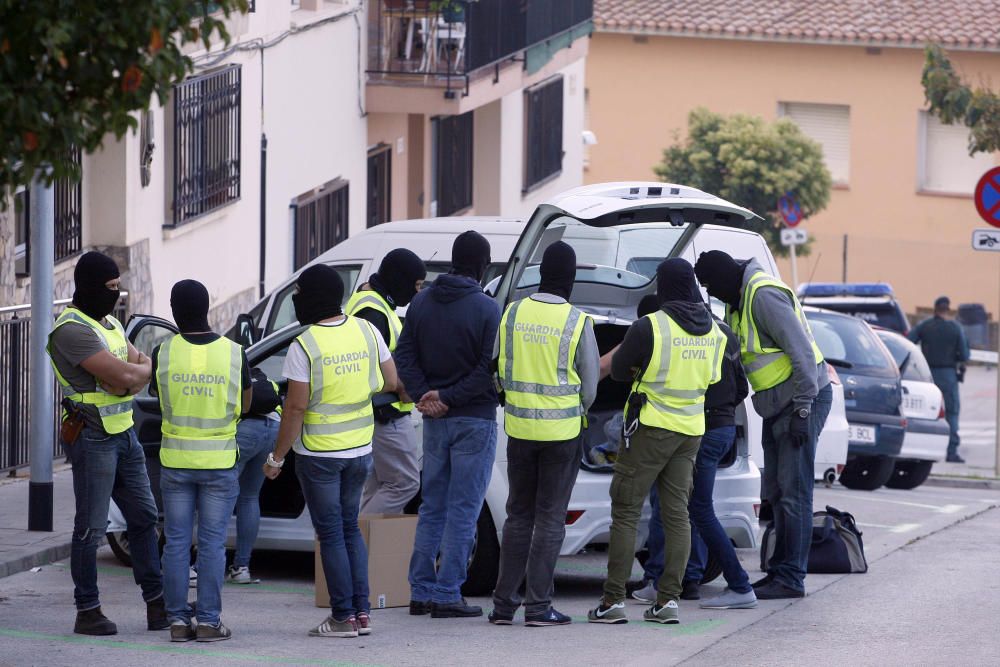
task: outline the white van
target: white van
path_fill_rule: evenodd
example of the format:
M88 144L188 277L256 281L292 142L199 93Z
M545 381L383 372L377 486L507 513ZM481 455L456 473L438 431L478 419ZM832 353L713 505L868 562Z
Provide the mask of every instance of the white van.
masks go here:
M754 216L750 211L692 188L656 183L614 183L579 188L537 208L515 244L512 239L504 255L494 239L508 236L499 226L513 223L482 219L474 225L467 219L389 223L378 228L440 233L444 224L450 224L450 237L436 240L447 262L453 237L472 226L490 237L494 263L511 262L502 276L493 280L489 289L503 306L534 291L538 283L538 266L544 247L560 238L575 247L579 264L572 302L595 318L597 339L602 354L619 343L635 317L638 302L655 288L655 267L663 258L680 256L693 263L700 252L720 248L739 258L755 258L776 275L778 270L764 240L757 234L729 226ZM715 511L735 546L755 548L761 478L750 449L760 450L761 422L748 401L737 411L738 440L729 458L721 463L714 490ZM499 433L496 460L478 524L477 539L464 592L469 595L487 594L495 584L508 489L502 410L498 410ZM293 469L276 479L265 483L261 496L262 520L256 548L312 551L315 537ZM566 516L567 531L561 554L574 554L589 544L608 543L610 525L609 472L592 470L583 460ZM368 276L385 252L401 244L414 249L427 247L414 238L404 242L394 233L375 241L363 252L356 248L337 257L322 256L316 260L350 268L348 285L357 285L358 275ZM287 348L302 328L290 323L247 349L248 360L272 377L279 377ZM584 438L589 446L604 440L604 424L623 407L629 386L606 379L601 383ZM129 322L128 334L138 349L147 352L174 329L170 322L145 316ZM136 398L135 416L139 437L150 452L159 445L159 417L156 399L142 396ZM291 293L292 279L257 307L265 332L274 323L281 323L284 292ZM113 514L108 538L119 557L126 557L124 526ZM704 580L714 579L722 570L717 563L709 562ZM645 542L647 506L636 547ZM234 542L235 523L230 526L229 544ZM294 468L293 454L285 468ZM429 269L439 255L429 260Z

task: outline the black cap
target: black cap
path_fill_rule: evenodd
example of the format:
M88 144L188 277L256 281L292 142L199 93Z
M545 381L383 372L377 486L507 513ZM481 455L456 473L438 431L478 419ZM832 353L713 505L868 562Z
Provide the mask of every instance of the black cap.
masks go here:
M935 310L945 310L950 309L950 301L949 297L945 296L940 296L934 301L934 306Z

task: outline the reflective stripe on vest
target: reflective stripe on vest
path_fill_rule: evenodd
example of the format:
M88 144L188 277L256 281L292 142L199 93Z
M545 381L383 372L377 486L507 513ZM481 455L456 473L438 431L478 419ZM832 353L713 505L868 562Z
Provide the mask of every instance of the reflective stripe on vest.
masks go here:
M753 305L757 290L763 287L771 287L785 291L791 298L796 313L811 343L816 363L821 363L824 358L811 333L811 328L798 300L792 290L782 282L761 271L754 274L748 282L742 296L740 313L730 312L727 318L732 329L739 336L741 345L741 359L749 381L754 391L762 391L775 387L790 378L793 370L791 358L778 347L763 347L760 334L753 316Z
M587 316L568 303L550 304L527 298L509 305L500 323L499 374L506 398L505 413L505 431L509 436L532 441L558 441L572 439L579 435L582 427L581 380L575 369L575 355Z
M110 394L103 390L95 378L96 390L92 392L77 392L62 375L51 358L51 332L47 348L54 372L65 397L75 402L94 406L97 410L104 430L109 434L122 433L133 426L133 401L132 396L121 397ZM61 326L71 322L82 324L96 332L106 350L119 359L126 362L128 358L128 343L123 327L117 319L109 315L106 319L114 327L110 330L71 305L65 309L56 320L53 333Z
M223 337L204 345L191 344L178 334L160 346L157 358L157 384L162 415L160 457L161 464L166 467L188 469L228 469L234 466L238 458L236 435L238 418L242 411L242 361L241 346Z
M692 436L699 436L705 433L704 398L707 387L721 378L726 337L713 321L711 331L702 335L693 335L685 330L663 311L657 311L650 315L653 337L653 346L650 361L641 378L634 383L631 391L644 393L648 398L640 412L639 420L642 424Z
M345 321L337 326L312 325L296 339L301 344L310 362L310 398L303 420L302 443L307 450L319 452L340 451L366 446L373 440L374 420L371 397L382 389L384 383L379 364L378 346L373 327L367 321L354 317L347 317Z
M370 290L354 292L344 308L345 315L354 316L360 311L366 308L371 308L383 314L387 319L390 338L386 342L390 352L394 352L397 346L399 337L402 327L402 322L388 302L377 292ZM390 405L400 412L411 412L414 408L414 403L397 401Z

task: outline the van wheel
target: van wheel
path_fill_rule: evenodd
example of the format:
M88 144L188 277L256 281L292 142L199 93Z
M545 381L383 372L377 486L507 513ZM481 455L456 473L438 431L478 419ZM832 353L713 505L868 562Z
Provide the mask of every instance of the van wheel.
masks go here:
M895 489L913 489L918 487L926 481L932 470L933 462L924 460L896 460L894 469L889 479L886 483L887 487Z
M130 543L127 531L106 532L106 539L112 551L116 557L125 567L132 567L132 561L130 551ZM158 524L156 529L159 554L162 556L163 549L165 544L165 536L162 529L162 526Z
M841 474L839 480L841 484L850 489L871 491L879 488L885 484L892 475L895 465L895 460L889 457L881 456L858 456L848 461Z
M722 574L722 564L713 554L708 553L706 563L703 572L703 576L700 582L702 585L707 584L716 579Z
M468 568L466 580L462 587L462 594L469 597L489 595L494 589L499 572L500 546L494 521L485 502L477 521L476 534Z

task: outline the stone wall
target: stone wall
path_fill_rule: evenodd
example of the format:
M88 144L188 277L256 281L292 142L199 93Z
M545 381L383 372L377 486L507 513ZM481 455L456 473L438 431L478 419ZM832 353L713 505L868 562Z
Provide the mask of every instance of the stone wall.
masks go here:
M212 330L221 333L225 333L235 324L237 316L250 310L258 302L257 288L250 288L243 291L210 309L208 317Z
M15 280L14 252L14 211L12 205L12 201L8 200L8 205L7 209L0 208L0 307L15 305L13 297Z

